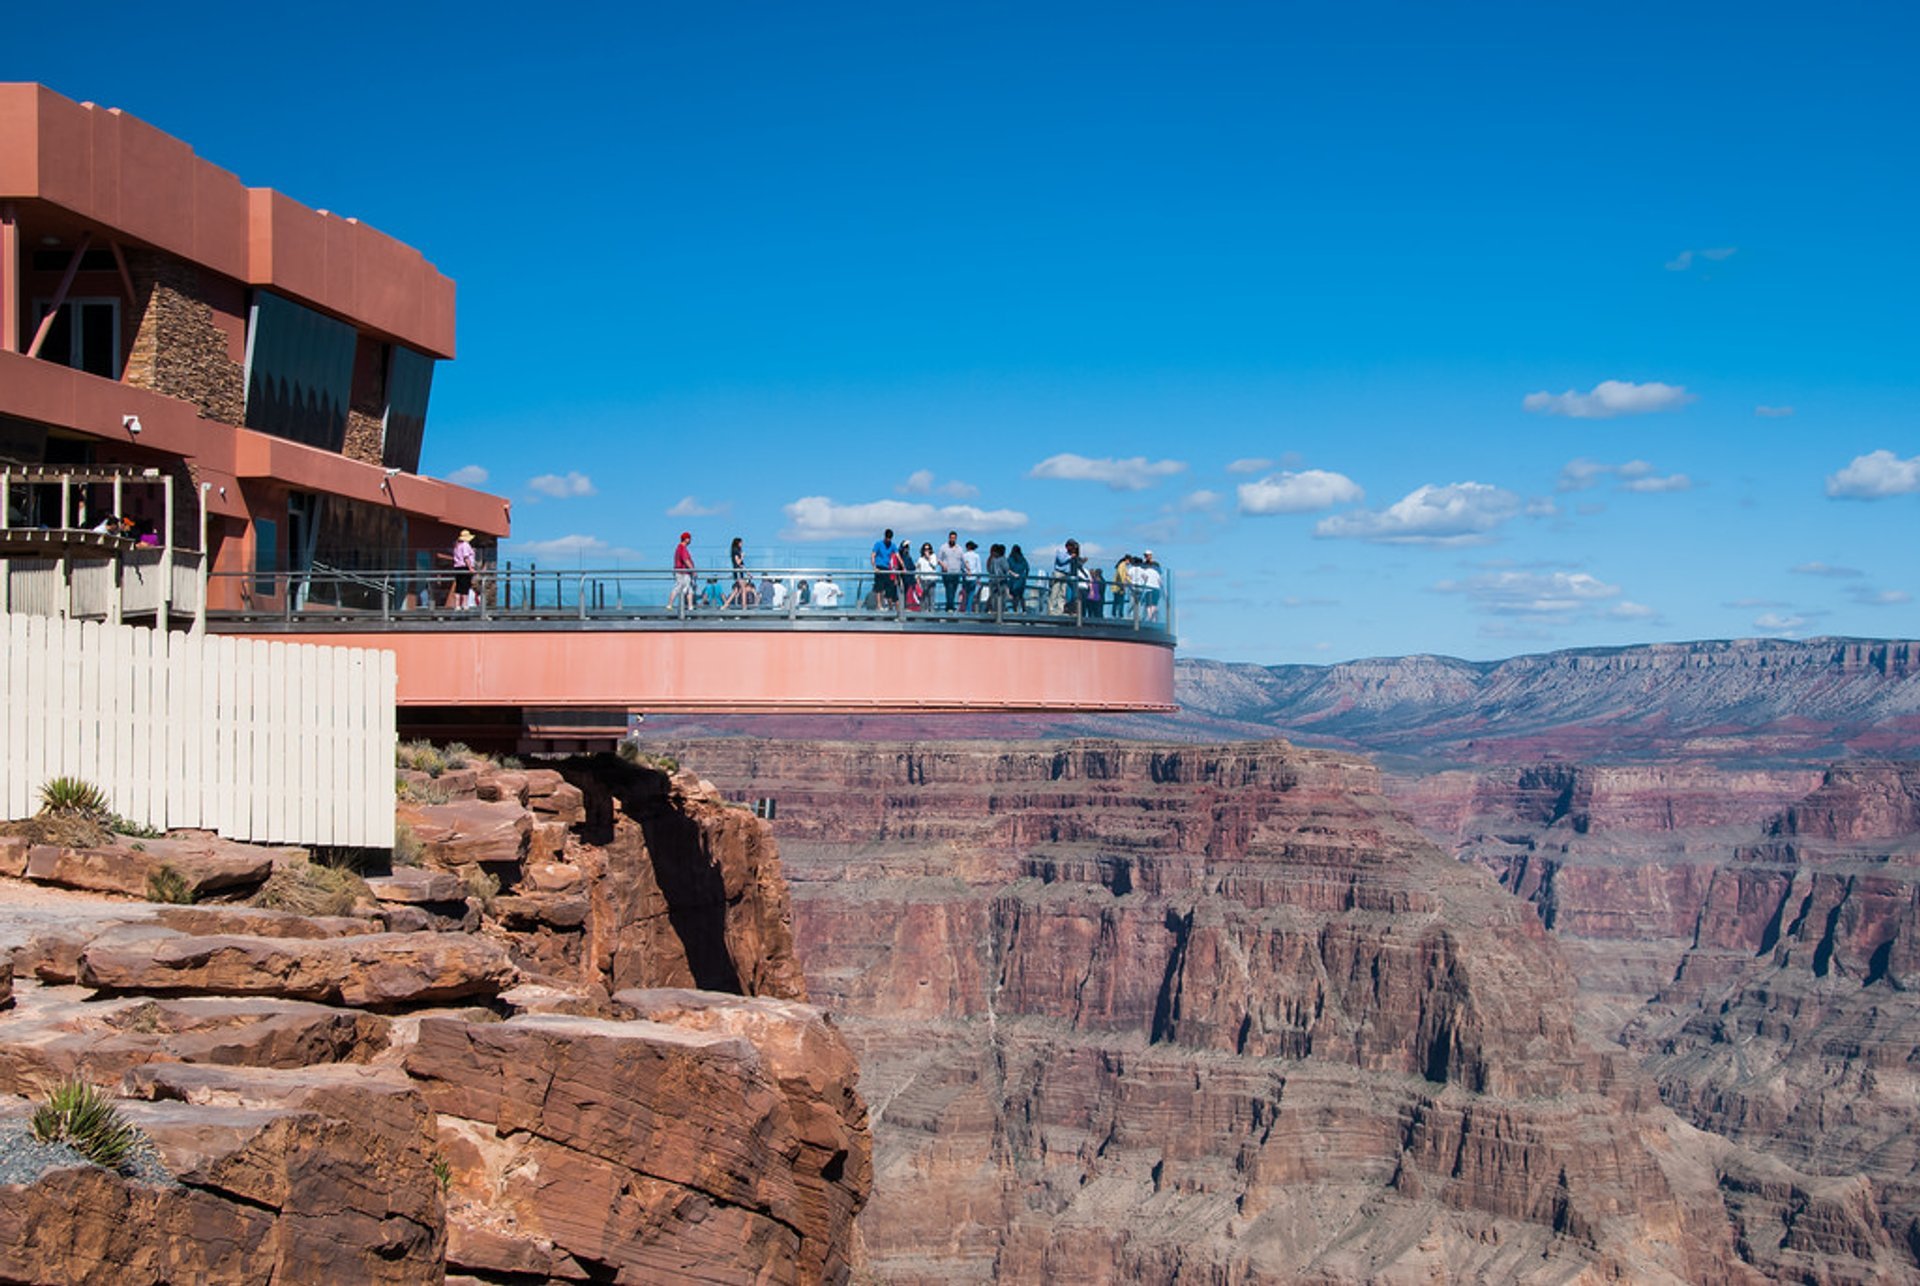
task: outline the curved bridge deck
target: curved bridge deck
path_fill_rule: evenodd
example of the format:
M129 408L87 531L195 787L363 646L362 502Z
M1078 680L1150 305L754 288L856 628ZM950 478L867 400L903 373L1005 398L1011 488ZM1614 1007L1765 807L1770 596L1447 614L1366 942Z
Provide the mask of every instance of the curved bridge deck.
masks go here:
M1170 592L1109 597L1099 613L1037 579L1017 606L1008 587L977 586L977 611L908 610L903 601L874 603L869 576L835 575L859 589L822 604L813 590L828 574L784 570L755 577L784 589L752 603L667 605L672 573L541 573L542 582L482 574L473 609L448 608L455 588L449 572L249 576L216 588L212 600L242 603L209 614L209 627L224 633L390 649L397 654L400 705L413 708L705 712L941 712L1151 711L1173 709L1173 652ZM805 602L793 586L809 580Z

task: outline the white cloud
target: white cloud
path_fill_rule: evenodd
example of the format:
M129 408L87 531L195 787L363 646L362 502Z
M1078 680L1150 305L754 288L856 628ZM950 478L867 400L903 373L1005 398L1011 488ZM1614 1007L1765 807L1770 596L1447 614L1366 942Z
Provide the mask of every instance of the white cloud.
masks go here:
M538 494L552 498L570 498L596 495L596 489L588 476L576 471L571 471L564 475L550 474L537 476L529 480L527 487Z
M729 513L732 507L730 502L721 502L714 504L706 504L700 501L694 495L690 494L683 497L665 512L666 516L682 518L720 516Z
M1826 495L1836 498L1873 500L1920 491L1920 456L1902 459L1889 450L1881 449L1858 457L1826 480Z
M1654 494L1680 492L1690 490L1693 484L1689 476L1685 474L1674 474L1666 476L1643 476L1622 483L1621 489L1631 492Z
M1792 634L1801 630L1810 623L1807 616L1791 612L1765 612L1753 620L1753 628L1765 633L1774 634Z
M1530 517L1552 517L1557 516L1562 512L1558 503L1549 497L1536 497L1527 500L1523 512Z
M1188 467L1185 462L1171 460L1149 461L1145 457L1115 458L1090 458L1071 453L1061 453L1050 457L1033 466L1029 473L1032 478L1099 482L1116 491L1136 491L1148 489L1160 479L1184 472Z
M1885 590L1875 591L1862 586L1853 586L1848 588L1848 596L1856 603L1868 606L1885 606L1902 605L1912 601L1912 594L1901 590Z
M1657 382L1641 384L1615 380L1603 380L1586 394L1571 390L1558 394L1540 391L1527 394L1523 399L1523 408L1530 412L1560 415L1576 418L1606 418L1671 410L1695 400L1695 395L1688 393L1684 387Z
M1615 466L1582 457L1574 459L1562 468L1557 484L1557 489L1562 492L1569 492L1589 489L1604 478L1616 472Z
M1621 589L1583 572L1541 572L1509 570L1481 574L1461 580L1440 581L1434 588L1441 592L1465 594L1478 610L1492 614L1530 616L1566 615L1620 595Z
M1360 510L1323 519L1314 527L1317 536L1352 538L1385 543L1423 544L1447 546L1485 543L1493 530L1520 510L1520 497L1497 487L1472 481L1439 486L1423 485L1385 510Z
M978 488L963 481L951 480L944 483L937 483L935 474L930 469L919 469L910 474L904 481L895 488L896 492L903 495L927 495L936 493L959 499L967 499L978 495Z
M1616 479L1619 489L1632 492L1655 494L1691 490L1694 484L1688 475L1678 473L1660 477L1651 463L1638 459L1615 465L1582 457L1569 462L1562 470L1555 487L1562 492L1588 490L1610 475Z
M1184 511L1211 511L1217 507L1221 498L1218 493L1207 489L1201 489L1188 494L1180 503L1180 508Z
M1789 569L1791 573L1842 579L1860 578L1863 574L1861 571L1852 567L1829 565L1815 560L1793 566Z
M1649 606L1631 601L1622 601L1607 608L1602 615L1619 620L1648 620L1657 617L1657 610Z
M1316 469L1297 472L1283 472L1236 487L1240 513L1255 515L1294 514L1324 510L1338 504L1354 503L1364 499L1364 491L1351 479L1340 473Z
M878 536L884 528L930 540L938 532L957 530L965 536L1020 529L1028 523L1027 514L1009 509L985 510L969 505L936 506L922 502L881 500L843 506L825 496L803 497L783 507L789 523L782 537L793 540L812 541Z
M1233 474L1249 474L1262 472L1273 468L1275 462L1271 459L1258 457L1236 459L1226 466L1226 472Z
M1764 418L1784 418L1792 416L1796 409L1790 405L1763 405L1755 405L1754 412L1756 416Z
M486 483L489 476L488 470L478 464L469 464L459 467L446 475L445 481L463 487L477 487Z
M1696 250L1684 249L1664 265L1668 271L1686 271L1692 266L1696 257L1716 262L1725 260L1737 253L1737 247L1715 247Z
M637 551L614 546L599 537L582 534L571 534L548 540L525 541L517 540L511 541L511 551L516 556L541 559L571 559L583 561L595 558L612 558L629 559L642 557Z

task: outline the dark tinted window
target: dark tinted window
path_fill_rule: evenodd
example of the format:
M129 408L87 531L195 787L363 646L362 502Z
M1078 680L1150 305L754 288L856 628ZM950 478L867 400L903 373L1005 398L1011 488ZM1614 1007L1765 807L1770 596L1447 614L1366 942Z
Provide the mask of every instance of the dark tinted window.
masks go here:
M383 465L417 473L434 365L432 359L398 344L391 346L387 388L387 408L383 450Z
M248 330L246 427L335 452L344 445L356 336L353 327L265 291L255 291Z

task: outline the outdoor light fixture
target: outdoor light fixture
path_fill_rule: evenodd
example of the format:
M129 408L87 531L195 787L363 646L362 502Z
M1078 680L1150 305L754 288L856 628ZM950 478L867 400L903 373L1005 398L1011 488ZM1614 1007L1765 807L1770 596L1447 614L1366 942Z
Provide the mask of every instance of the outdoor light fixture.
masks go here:
M138 416L133 414L128 414L122 416L122 424L130 435L137 436L141 433L143 427Z

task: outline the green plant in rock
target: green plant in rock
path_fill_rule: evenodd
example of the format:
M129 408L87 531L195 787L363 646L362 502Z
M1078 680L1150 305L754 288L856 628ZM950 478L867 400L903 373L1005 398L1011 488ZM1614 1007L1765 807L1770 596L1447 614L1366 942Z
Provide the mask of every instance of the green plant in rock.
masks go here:
M61 776L50 779L39 790L43 811L56 816L95 819L105 819L109 814L107 797L98 787L78 777Z
M474 759L474 752L466 743L456 741L447 745L444 749L443 753L447 768L457 770L469 767Z
M414 866L419 865L424 846L413 828L405 822L397 822L391 858L392 864L396 866Z
M437 786L423 786L409 782L402 782L397 793L399 798L406 801L434 805L450 802L451 796L449 792Z
M396 747L396 766L425 772L436 779L448 766L447 756L433 746L431 742L422 739L401 743Z
M677 773L680 767L679 762L673 756L642 751L639 742L623 738L618 747L619 757L628 762L639 766L651 768L669 775Z
M435 1155L431 1162L432 1171L442 1191L446 1192L450 1187L452 1176L452 1170L450 1164L442 1157Z
M524 769L523 761L514 755L501 756L496 761L496 765L500 770L517 772Z
M195 901L195 894L188 882L175 867L167 863L162 863L149 872L146 881L146 896L149 901L168 904L186 905Z
M113 832L138 839L161 838L166 832L145 824L133 821L117 814L110 813L103 820L105 825Z
M44 1143L67 1143L89 1161L107 1168L118 1169L128 1162L144 1139L138 1130L124 1121L118 1108L100 1089L78 1079L62 1083L51 1093L48 1102L34 1109L29 1124L34 1137Z
M469 896L479 902L483 909L490 909L501 888L500 878L477 864L467 869L465 876L465 882Z

